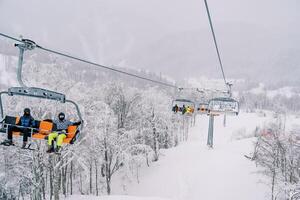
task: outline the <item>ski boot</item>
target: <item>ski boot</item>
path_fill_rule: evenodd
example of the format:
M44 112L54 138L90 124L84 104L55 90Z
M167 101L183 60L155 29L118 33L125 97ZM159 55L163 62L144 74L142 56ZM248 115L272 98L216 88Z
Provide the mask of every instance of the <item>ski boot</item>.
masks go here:
M60 154L61 148L60 146L56 146L55 151L56 154Z
M23 142L21 149L22 147L22 149L26 149L27 143L28 142Z
M54 152L54 148L53 145L49 145L48 148L49 149L45 152L50 153Z
M12 140L6 139L8 140L4 140L1 144L1 145L10 146L14 146L14 144Z

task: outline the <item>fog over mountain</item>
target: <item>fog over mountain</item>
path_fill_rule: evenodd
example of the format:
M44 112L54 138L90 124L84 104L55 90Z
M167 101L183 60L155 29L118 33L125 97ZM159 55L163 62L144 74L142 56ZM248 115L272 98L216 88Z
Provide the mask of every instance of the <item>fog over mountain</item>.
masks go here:
M205 76L216 78L221 77L203 0L153 0L149 1L141 0L91 0L87 1L73 0L48 1L30 0L25 1L15 0L0 0L0 31L15 36L22 34L25 38L31 38L41 45L50 48L63 51L107 65L149 70L157 73L161 72L177 79L194 78ZM209 0L208 2L210 7L226 73L229 78L243 78L271 83L283 82L291 84L299 84L300 66L300 21L300 0L288 0L284 1L276 0L229 0L225 1Z

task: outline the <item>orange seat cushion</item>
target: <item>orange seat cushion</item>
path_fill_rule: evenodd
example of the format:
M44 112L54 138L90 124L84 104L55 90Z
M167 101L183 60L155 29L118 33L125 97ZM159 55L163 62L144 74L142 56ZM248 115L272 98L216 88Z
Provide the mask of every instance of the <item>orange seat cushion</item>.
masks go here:
M33 133L32 138L37 139L45 139L46 135L44 134L37 133L39 134L34 134Z
M68 134L69 133L75 134L77 130L77 126L73 125L71 125L70 127L69 125L67 132L68 130Z
M69 125L67 132L68 132L67 136L63 141L63 143L68 144L70 144L71 140L75 137L77 130L77 126L71 125L70 127Z
M72 139L73 138L65 138L63 141L64 144L70 144L70 143Z
M50 134L52 132L53 124L53 123L46 121L41 121L39 128L39 134L46 135Z
M13 132L13 136L21 136L21 132ZM18 124L19 120L20 122L20 117L18 116L17 115L15 124Z
M69 126L67 132L68 132L67 137L68 138L73 138L75 135L77 130L77 126Z
M32 135L32 138L35 139L45 139L46 136L52 132L53 125L54 124L48 121L41 121L39 127L39 132L35 134Z
M13 136L21 136L21 132L13 132Z
M15 132L14 130L13 135L14 136L21 136L22 135L21 132ZM20 117L18 116L17 115L15 124L18 124L20 120Z
M16 118L16 124L18 124L20 120L20 117L18 115Z

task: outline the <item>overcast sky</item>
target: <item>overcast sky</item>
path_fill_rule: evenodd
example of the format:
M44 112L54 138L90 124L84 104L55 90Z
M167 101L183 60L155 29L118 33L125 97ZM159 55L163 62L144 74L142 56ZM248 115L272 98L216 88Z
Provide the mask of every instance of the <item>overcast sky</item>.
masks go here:
M0 0L0 31L15 36L22 34L25 38L30 38L43 46L66 52L107 65L123 66L134 68L142 68L180 78L198 77L204 75L215 77L221 77L207 19L203 0L80 0ZM276 73L272 74L277 80L281 72L281 68L292 66L291 69L299 68L300 24L300 0L208 0L213 19L226 73L229 77L238 78L249 78L259 76L260 71L268 71L276 67ZM292 76L294 72L284 71Z

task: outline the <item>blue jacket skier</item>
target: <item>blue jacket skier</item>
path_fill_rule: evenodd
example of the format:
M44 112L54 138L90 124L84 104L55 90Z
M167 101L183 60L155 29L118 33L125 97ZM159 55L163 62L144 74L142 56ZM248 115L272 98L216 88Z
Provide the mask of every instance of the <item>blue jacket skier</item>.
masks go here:
M28 140L28 137L30 137L32 130L32 128L35 128L36 124L34 119L31 115L31 112L29 108L26 108L25 107L23 116L22 116L16 125L17 126L8 126L7 131L8 135L7 136L7 140L3 142L3 144L9 146L9 145L13 145L13 132L19 132L23 133L23 143L22 148L25 148Z

